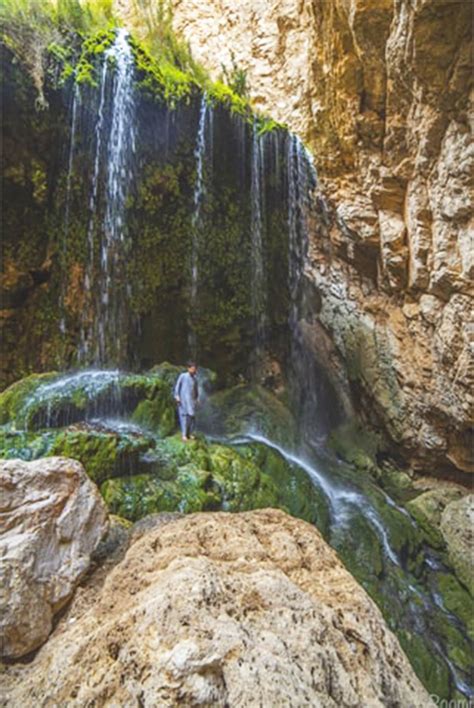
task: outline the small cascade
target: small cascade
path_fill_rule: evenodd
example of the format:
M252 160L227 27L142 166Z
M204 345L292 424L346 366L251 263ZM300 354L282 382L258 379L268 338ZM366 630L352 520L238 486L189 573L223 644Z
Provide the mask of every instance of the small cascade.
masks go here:
M85 278L85 287L88 303L96 303L93 320L88 312L82 329L81 344L81 361L98 364L125 363L130 309L127 304L131 294L126 278L127 243L125 217L125 206L133 175L133 156L135 152L135 135L134 60L125 29L119 29L114 44L105 52L101 78L99 103L96 126L96 145L90 202L90 218L88 232L88 259ZM97 215L100 187L103 182L104 188L105 213L102 222ZM105 179L101 179L101 171L106 172Z
M251 271L252 278L251 287L252 311L254 322L254 378L257 379L264 352L267 331L266 314L266 282L264 248L263 238L264 224L264 138L258 135L258 125L256 119L253 124L252 143L251 168Z
M196 163L196 176L193 195L193 208L191 221L192 231L191 268L190 309L188 335L188 345L191 356L196 358L198 345L195 326L195 317L198 306L200 235L202 231L202 207L205 194L205 177L204 170L207 150L209 145L211 156L212 151L213 117L212 108L207 101L207 97L204 92L201 99L196 145L194 152ZM209 140L206 135L206 127L209 123Z

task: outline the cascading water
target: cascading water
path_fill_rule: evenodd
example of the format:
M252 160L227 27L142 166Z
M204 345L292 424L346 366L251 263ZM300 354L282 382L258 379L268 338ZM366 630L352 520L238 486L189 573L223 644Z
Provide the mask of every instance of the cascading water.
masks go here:
M208 105L207 96L203 93L201 101L196 144L194 154L196 162L196 177L193 195L193 208L191 221L192 231L191 270L190 305L190 310L188 328L188 346L192 357L196 359L198 344L195 326L195 316L198 306L200 237L202 230L202 207L205 194L204 168L207 149L206 132L207 119L209 115L210 138L209 142L212 151L212 139L213 129L212 106Z
M134 62L126 30L119 29L114 43L104 54L95 134L96 142L90 201L90 217L88 231L88 257L84 282L87 302L94 304L92 315L89 307L82 324L80 357L83 363L91 361L96 364L125 363L127 348L127 332L130 322L130 308L128 304L131 294L130 288L126 281L126 262L128 246L126 234L125 207L133 175L133 158L135 150L135 125ZM105 171L105 213L103 219L99 219L97 213L102 171Z
M252 141L251 184L251 227L250 231L251 239L251 268L252 281L250 285L252 298L252 311L254 323L254 338L253 371L254 379L257 379L264 352L267 325L266 320L266 293L264 247L263 239L264 223L264 152L263 138L258 133L258 124L256 119L253 124Z

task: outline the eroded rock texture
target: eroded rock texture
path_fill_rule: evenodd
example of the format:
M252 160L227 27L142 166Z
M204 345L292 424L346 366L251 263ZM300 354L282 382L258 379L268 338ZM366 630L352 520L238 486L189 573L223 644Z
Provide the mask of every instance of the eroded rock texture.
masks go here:
M153 706L197 705L230 706L278 705L307 706L428 706L431 702L374 603L350 575L314 527L276 510L262 510L240 514L196 514L179 519L168 518L134 536L125 558L109 573L99 593L85 589L76 599L54 635L29 666L12 668L6 678L5 705L33 706L46 696L48 703L72 706L132 705Z
M41 645L51 633L54 616L70 598L80 580L89 567L91 555L107 530L107 510L96 487L89 479L80 463L66 458L54 457L31 462L19 460L3 461L0 466L0 517L2 521L2 532L0 536L0 574L2 589L0 597L0 614L1 656L13 658L21 657Z
M337 372L341 392L350 391L367 415L383 428L411 462L432 474L473 471L469 416L472 380L469 281L473 273L472 222L469 193L473 161L467 110L470 87L469 50L472 4L463 1L401 0L242 0L174 0L174 23L190 43L195 55L218 76L223 65L246 69L254 104L287 124L308 142L314 153L328 209L326 224L314 224L307 276L312 292L316 289L321 297L321 310L308 319L307 338L321 364ZM132 25L135 20L125 0L121 0L122 10Z

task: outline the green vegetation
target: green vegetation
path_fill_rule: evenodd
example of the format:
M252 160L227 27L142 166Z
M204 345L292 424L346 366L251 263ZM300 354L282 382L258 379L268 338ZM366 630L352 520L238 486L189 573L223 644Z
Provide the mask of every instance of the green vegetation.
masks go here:
M72 74L70 61L73 52L87 36L101 30L109 29L117 24L112 10L113 0L24 0L2 0L0 7L0 39L20 60L31 76L37 92L37 106L42 109L47 107L44 91L45 75L51 71L50 61L59 62L64 65L62 79Z
M121 24L113 9L113 0L3 0L0 8L1 40L20 60L31 76L38 94L37 105L44 109L47 105L44 90L46 75L52 76L60 86L73 77L78 83L98 86L97 59L112 43L115 29ZM222 81L212 82L208 73L193 57L188 44L173 30L171 4L163 0L153 3L146 0L135 0L135 12L139 19L140 41L132 34L131 41L138 72L138 85L147 96L162 100L174 108L180 100L189 101L193 93L203 90L211 103L223 105L252 122L254 116L250 102L246 71L236 66L234 58L230 69L223 67ZM285 127L269 118L259 115L258 120L260 134Z

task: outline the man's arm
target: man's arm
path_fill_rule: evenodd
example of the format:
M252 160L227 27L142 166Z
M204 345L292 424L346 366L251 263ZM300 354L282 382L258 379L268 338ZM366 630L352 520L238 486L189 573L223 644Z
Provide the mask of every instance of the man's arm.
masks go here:
M180 401L180 392L182 383L183 375L184 374L180 374L175 385L174 392L173 394L175 399L179 404Z

